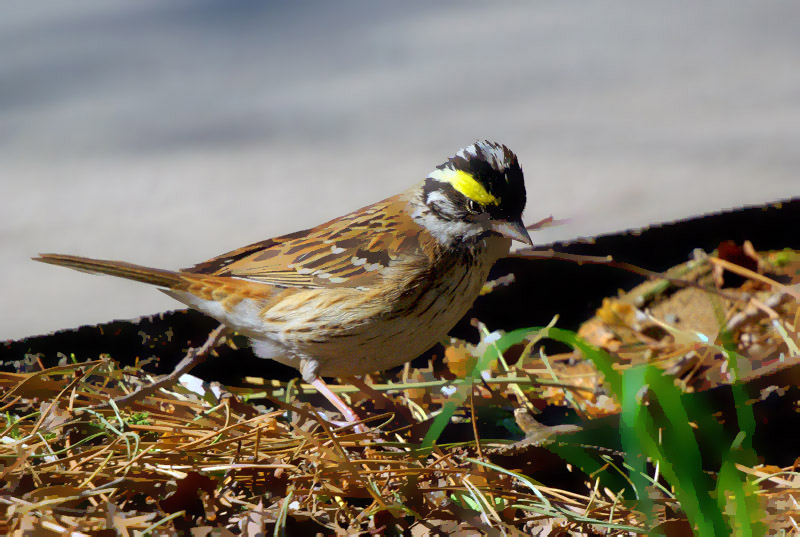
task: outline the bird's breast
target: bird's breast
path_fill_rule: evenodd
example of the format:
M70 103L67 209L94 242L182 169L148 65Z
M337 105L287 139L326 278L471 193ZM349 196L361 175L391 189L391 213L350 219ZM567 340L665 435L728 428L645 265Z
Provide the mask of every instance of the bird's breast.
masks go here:
M492 261L484 254L465 259L462 252L439 260L427 267L407 268L394 274L395 280L367 291L344 290L335 296L325 292L309 293L301 300L296 300L291 314L287 311L277 317L278 311L266 311L266 317L280 333L281 342L294 350L295 356L315 360L319 365L319 374L325 376L343 376L364 374L397 366L418 356L442 339L470 308L486 280Z

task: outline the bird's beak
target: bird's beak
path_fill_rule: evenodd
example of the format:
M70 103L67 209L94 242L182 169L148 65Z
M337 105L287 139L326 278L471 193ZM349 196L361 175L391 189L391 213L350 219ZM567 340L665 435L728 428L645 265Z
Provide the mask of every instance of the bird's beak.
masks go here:
M490 220L490 230L504 237L524 243L530 246L534 245L527 230L521 221L512 221Z

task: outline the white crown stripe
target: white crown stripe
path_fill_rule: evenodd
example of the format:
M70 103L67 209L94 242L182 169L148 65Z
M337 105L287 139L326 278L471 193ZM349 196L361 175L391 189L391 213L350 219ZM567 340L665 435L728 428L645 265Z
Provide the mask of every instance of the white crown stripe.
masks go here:
M439 169L438 168L431 172L428 177L443 183L452 183L457 176L459 172L458 171L448 167Z

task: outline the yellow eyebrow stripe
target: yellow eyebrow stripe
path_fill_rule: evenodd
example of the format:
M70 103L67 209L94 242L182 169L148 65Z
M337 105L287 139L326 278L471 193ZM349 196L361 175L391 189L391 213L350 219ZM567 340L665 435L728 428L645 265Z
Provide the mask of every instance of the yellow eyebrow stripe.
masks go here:
M483 185L467 172L460 170L454 170L447 168L442 169L438 169L430 176L438 180L450 183L456 190L468 198L483 205L499 205L500 201L498 198L488 192Z

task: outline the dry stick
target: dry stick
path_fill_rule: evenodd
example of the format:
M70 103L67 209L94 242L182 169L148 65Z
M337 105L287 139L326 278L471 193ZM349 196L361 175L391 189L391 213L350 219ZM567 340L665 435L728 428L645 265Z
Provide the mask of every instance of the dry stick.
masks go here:
M744 310L737 313L730 318L724 328L732 333L744 325L768 316L772 317L775 313L774 309L793 298L790 295L782 291L778 291L763 302L759 301L751 297L751 304L747 306Z
M146 386L141 387L132 393L112 400L116 406L121 408L151 395L161 388L175 383L184 374L206 360L210 351L218 345L231 330L221 324L212 331L203 345L198 348L190 348L183 359L179 362L172 372L161 379ZM90 407L89 410L98 410L110 407L111 401Z
M747 278L758 280L780 290L780 291L788 294L800 302L800 292L792 286L788 286L746 268L723 259L715 258L708 258L711 263L718 266Z
M513 258L534 259L552 259L568 261L580 264L584 263L602 265L620 269L653 279L662 279L680 287L693 287L705 291L714 293L723 298L736 301L741 299L741 297L695 282L669 276L665 273L648 270L626 262L615 261L610 255L605 257L570 254L561 252L557 252L552 249L544 250L522 249L509 256Z
M470 407L471 417L473 432L476 444L476 449L479 460L485 461L483 450L482 450L480 437L478 432L474 401L474 393L475 387L473 384L470 388Z
M384 393L375 389L363 379L355 376L351 376L344 379L374 400L380 400L389 407L388 412L394 413L397 412L410 423L414 423L414 420L408 408L398 404L391 399Z

